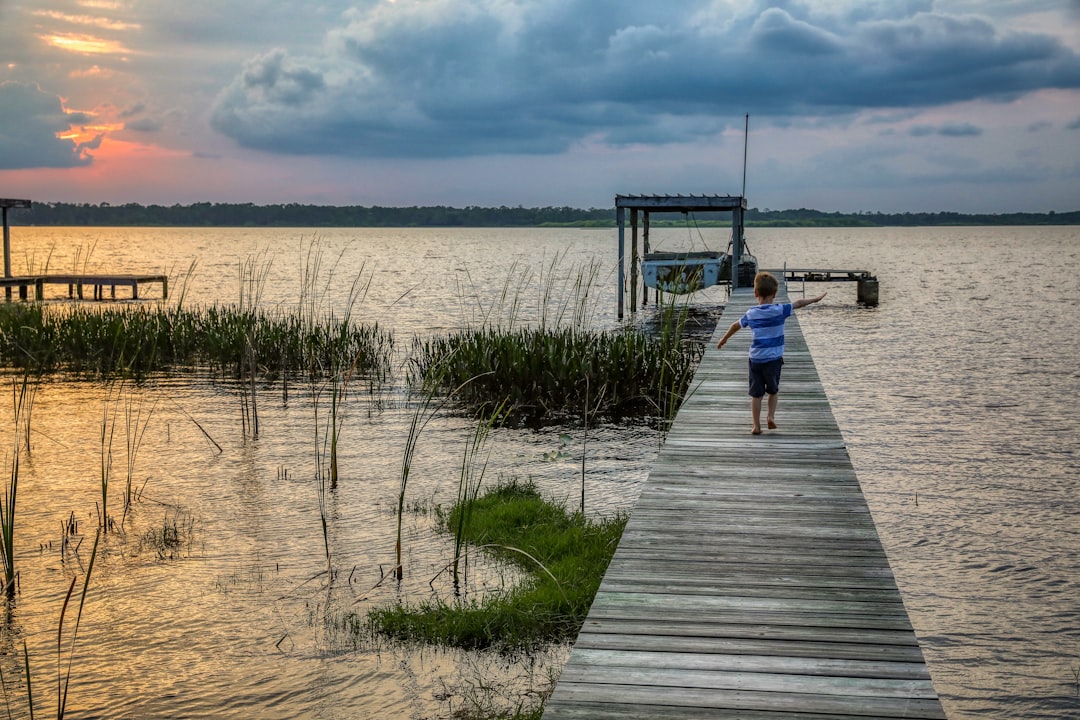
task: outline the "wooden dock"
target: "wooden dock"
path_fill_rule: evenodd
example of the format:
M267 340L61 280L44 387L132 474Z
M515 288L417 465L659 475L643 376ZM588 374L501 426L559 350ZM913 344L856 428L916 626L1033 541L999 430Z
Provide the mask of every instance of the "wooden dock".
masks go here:
M12 209L30 209L33 201L26 199L0 198L0 212L2 216L3 240L3 275L0 279L0 287L4 288L5 299L10 301L13 295L12 290L17 289L20 300L27 300L32 287L35 301L45 300L45 285L66 285L68 298L83 300L86 286L90 288L93 300L105 300L105 287L110 288L110 299L116 300L116 287L130 287L130 297L134 300L140 299L140 285L160 284L162 288L161 299L168 299L168 278L164 275L107 274L103 275L77 274L46 274L19 276L12 276L10 254L10 232L8 212Z
M837 425L795 316L787 321L785 358L776 430L751 436L746 366L750 332L743 329L719 352L714 346L720 335L754 301L750 288L734 291L695 377L693 394L685 401L652 470L544 715L544 720L711 718L822 720L826 718L941 718L945 717Z
M48 274L42 275L7 277L0 277L0 287L5 288L6 298L11 299L13 288L17 288L20 300L28 299L29 289L33 288L34 300L41 301L45 299L45 285L66 285L68 298L84 300L86 288L90 288L93 300L104 300L106 287L110 290L109 299L116 299L116 287L129 288L131 299L140 299L140 285L160 284L162 288L161 299L168 299L168 277L164 275L145 275L123 274L98 275L76 274Z

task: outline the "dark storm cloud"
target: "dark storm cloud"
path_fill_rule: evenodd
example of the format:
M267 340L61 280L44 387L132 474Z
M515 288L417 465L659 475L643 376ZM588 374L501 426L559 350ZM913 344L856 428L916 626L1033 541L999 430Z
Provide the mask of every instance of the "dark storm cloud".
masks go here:
M164 124L161 120L153 118L141 118L134 120L128 121L124 124L124 128L128 130L147 133L158 132L164 128Z
M244 145L274 152L363 156L454 156L501 153L556 153L582 141L621 144L691 141L741 119L743 112L772 116L777 123L792 115L836 116L867 108L896 109L933 106L982 98L1004 100L1045 88L1080 88L1080 57L1052 36L998 31L983 18L935 15L929 2L861 3L841 14L820 12L801 2L761 3L738 15L705 1L682 4L678 13L651 1L575 0L509 3L486 0L469 2L400 0L358 7L346 15L347 23L327 37L323 53L303 57L278 48L251 59L218 97L212 117L213 127ZM938 128L938 134L970 135L974 127Z
M64 110L60 98L42 91L36 84L5 82L0 84L0 169L63 168L87 165L93 161L84 151L97 148L93 142L79 145L72 141L56 138L57 133L65 132L73 126L90 122L90 117L83 113L69 113Z
M123 119L135 117L143 113L145 109L145 105L142 103L138 103L128 108L123 109L118 115Z
M952 137L976 137L982 135L982 129L969 123L949 123L938 126L926 125L918 125L910 129L908 134L913 137L939 136Z

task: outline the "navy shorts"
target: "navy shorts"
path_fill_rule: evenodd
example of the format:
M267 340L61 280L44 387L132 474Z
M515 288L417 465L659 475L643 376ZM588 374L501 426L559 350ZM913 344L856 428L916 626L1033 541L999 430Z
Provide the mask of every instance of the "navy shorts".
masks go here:
M778 393L783 358L779 358L765 362L749 362L749 396L754 397L762 397L767 393L771 395Z

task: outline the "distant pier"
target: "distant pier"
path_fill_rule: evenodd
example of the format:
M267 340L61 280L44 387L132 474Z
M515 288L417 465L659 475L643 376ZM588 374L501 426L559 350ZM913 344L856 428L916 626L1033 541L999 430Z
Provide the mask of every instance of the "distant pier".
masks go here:
M109 288L109 299L116 299L116 287L130 288L130 299L140 299L140 285L161 284L161 299L168 299L168 278L164 275L134 274L45 274L12 276L10 257L10 234L8 214L10 209L32 208L32 200L0 198L0 211L2 215L3 233L4 275L0 280L0 287L5 288L5 295L8 300L12 299L12 290L17 288L20 300L28 300L31 287L34 293L34 300L42 302L45 298L45 285L67 285L67 298L85 300L85 288L90 287L93 300L105 300L105 289Z
M130 292L129 297L134 300L143 299L139 292L142 285L161 285L161 299L168 299L168 277L164 275L144 275L122 274L105 275L87 274L48 274L38 275L0 278L0 287L5 287L7 298L11 298L13 288L18 288L19 300L30 300L30 288L33 288L33 300L40 301L45 300L45 285L67 286L67 298L80 300L91 299L100 301L106 299L106 287L109 291L109 299L117 299L117 287L128 288ZM86 288L90 289L90 298L86 298Z
M788 320L777 429L751 437L747 381L748 332L737 333L721 351L714 348L719 335L755 301L751 288L734 289L685 400L650 473L559 681L546 706L543 720L631 720L740 718L750 720L790 718L946 718L796 315Z

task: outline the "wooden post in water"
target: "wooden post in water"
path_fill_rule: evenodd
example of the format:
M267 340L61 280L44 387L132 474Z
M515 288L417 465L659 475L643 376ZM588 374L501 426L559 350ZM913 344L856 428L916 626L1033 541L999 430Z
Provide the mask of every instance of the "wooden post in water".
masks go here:
M649 240L650 228L650 213L646 209L643 213L643 257L648 255L650 251L650 244ZM643 283L642 290L642 307L646 306L648 302L648 288Z
M3 223L4 266L4 278L11 277L10 262L10 233L8 221L8 213L9 205L2 205Z
M625 249L625 210L622 206L617 206L616 215L618 234L618 261L617 316L620 321L623 317L624 313L624 285L625 271L624 267Z
M740 285L738 276L743 253L744 229L744 213L741 204L732 209L732 247L731 270L731 290L737 289Z
M638 252L638 208L631 208L631 249L630 272L630 309L632 313L637 311L637 293L639 257Z
M20 199L0 199L0 208L2 208L3 239L4 259L4 277L8 278L12 277L11 271L10 252L10 234L8 216L8 212L9 208L29 208L33 205L30 200ZM6 298L10 300L11 296L11 286L5 288Z
M876 307L879 302L879 294L878 281L876 277L868 276L858 278L857 285L857 303L871 307Z

